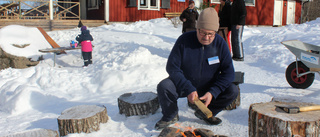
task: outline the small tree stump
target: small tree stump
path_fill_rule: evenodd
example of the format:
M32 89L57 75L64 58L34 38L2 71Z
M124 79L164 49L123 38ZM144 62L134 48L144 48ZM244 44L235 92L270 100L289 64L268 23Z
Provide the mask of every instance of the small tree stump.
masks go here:
M29 130L13 134L5 136L2 137L59 137L58 132L53 130L47 129L31 129L33 130Z
M69 133L82 133L80 132L88 133L99 130L100 123L105 123L109 120L108 119L107 111L105 106L89 105L79 105L81 106L77 106L64 110L61 115L61 116L58 117L58 124L59 128L60 136L65 136Z
M159 104L157 94L156 94L152 92L143 92L139 93L126 93L122 95L118 98L118 102L119 112L121 114L125 114L125 116L142 115L146 115L150 113L154 114L159 107Z
M299 107L303 106L307 106L314 105L309 103L289 102L269 102L265 103L261 103L251 104L249 111L249 137L267 137L271 136L278 137L291 137L306 136L319 137L320 133L320 111L315 111L301 112L294 114L290 114L280 109L276 108L275 104L276 105L290 105Z

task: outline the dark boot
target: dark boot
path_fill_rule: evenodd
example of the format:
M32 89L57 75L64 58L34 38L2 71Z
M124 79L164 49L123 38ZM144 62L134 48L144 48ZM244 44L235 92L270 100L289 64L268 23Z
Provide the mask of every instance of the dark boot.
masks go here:
M172 120L168 121L159 120L156 124L155 127L156 130L160 130L163 129L168 126L177 122L178 120L179 122L179 118L178 113Z

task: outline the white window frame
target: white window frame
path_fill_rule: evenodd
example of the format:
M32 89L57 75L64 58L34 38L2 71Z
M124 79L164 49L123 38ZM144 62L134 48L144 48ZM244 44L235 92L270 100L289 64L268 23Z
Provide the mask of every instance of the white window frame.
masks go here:
M255 1L257 0L253 0L252 3L249 3L245 2L246 6L251 6L255 7Z
M151 6L151 0L145 0L146 2L146 6L141 6L141 1L143 0L137 0L138 10L156 10L160 11L160 0L156 0L156 6Z
M253 1L254 2L250 3L245 2L246 7L247 6L251 6L255 7L255 1L257 0L253 0ZM220 0L211 0L211 3L218 4L220 4ZM245 1L246 0L244 0L244 1Z
M211 0L211 3L220 4L220 0Z

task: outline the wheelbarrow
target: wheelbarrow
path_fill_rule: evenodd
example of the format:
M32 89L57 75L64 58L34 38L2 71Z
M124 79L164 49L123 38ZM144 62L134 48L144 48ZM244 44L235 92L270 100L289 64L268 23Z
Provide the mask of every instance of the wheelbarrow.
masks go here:
M312 85L312 84L314 80L315 76L314 76L317 71L318 75L320 70L319 60L320 56L319 51L320 53L320 47L318 46L302 42L298 40L288 40L290 41L286 41L280 42L287 48L296 56L296 61L292 62L287 68L285 74L286 72L286 79L290 86L294 88L305 89Z

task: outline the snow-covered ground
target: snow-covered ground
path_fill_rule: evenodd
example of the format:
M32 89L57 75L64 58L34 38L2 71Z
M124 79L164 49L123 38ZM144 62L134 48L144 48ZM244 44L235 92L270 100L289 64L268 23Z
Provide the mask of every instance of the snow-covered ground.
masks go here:
M161 131L154 130L154 125L162 116L160 109L153 115L127 117L119 114L117 98L124 93L150 91L156 93L156 84L168 76L165 70L166 61L172 47L181 33L181 26L174 28L170 20L162 18L148 21L140 21L129 25L119 24L105 25L98 27L88 28L94 38L93 64L86 68L82 67L83 61L79 50L71 50L64 54L57 56L56 66L53 68L53 54L49 53L45 54L36 51L51 47L38 30L34 28L12 25L0 29L0 46L7 52L15 55L28 57L37 59L39 55L43 55L45 59L37 66L24 69L17 69L9 68L0 71L0 136L41 128L47 129L58 130L57 118L64 109L80 105L106 105L109 121L101 126L99 131L91 133L69 134L68 137L126 137L157 137ZM282 27L245 27L243 39L245 55L245 62L234 62L235 70L244 72L245 83L241 84L241 104L237 109L229 111L223 111L217 115L223 120L222 124L215 126L206 125L204 121L198 119L193 115L193 110L188 107L186 98L179 99L178 103L179 107L180 125L193 127L210 129L216 134L231 136L248 136L248 111L250 104L261 102L269 102L273 97L280 98L288 98L303 102L311 102L320 104L320 86L319 75L317 74L314 82L308 89L293 89L287 82L285 78L286 67L295 60L295 56L284 46L279 42L297 39L304 42L320 46L320 19L303 24L297 25L289 25ZM68 30L52 31L47 33L61 46L69 47L69 42L75 38L81 31L77 28ZM31 44L23 50L11 45Z

